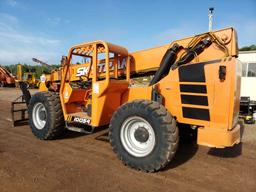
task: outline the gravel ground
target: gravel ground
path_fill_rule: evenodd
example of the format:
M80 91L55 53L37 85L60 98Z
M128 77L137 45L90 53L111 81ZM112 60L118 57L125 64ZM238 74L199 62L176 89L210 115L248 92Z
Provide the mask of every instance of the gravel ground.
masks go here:
M13 128L10 119L10 101L14 100L21 92L17 89L4 89L0 88L0 95L0 191L5 192L20 191L18 192L41 191L119 191L139 191L211 191L256 191L256 125L243 126L242 133L242 143L231 148L219 149L213 149L196 145L195 143L181 143L175 159L162 171L155 173L144 173L133 170L125 166L120 162L112 151L107 136L107 130L99 130L95 133L90 135L69 132L59 139L51 141L42 141L35 138L32 134L28 125L25 125Z

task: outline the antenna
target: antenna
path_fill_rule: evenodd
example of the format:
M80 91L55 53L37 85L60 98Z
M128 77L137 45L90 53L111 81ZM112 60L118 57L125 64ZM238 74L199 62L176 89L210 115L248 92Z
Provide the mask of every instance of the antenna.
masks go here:
M212 31L212 21L213 15L214 7L210 7L208 10L209 26L209 31Z

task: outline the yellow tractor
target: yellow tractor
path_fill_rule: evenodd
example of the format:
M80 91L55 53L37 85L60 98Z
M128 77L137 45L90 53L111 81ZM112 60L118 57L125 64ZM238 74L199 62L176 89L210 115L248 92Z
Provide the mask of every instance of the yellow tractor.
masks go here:
M16 83L16 87L18 87L20 83L21 82L22 82L26 83L29 87L34 88L40 87L39 86L40 82L37 78L36 80L36 73L34 72L24 72L23 74L22 69L22 65L20 64L17 65Z
M181 131L194 129L197 133L197 143L206 146L220 148L229 147L240 142L240 127L238 123L240 92L241 64L236 58L238 53L236 32L232 27L212 32L208 32L178 40L166 45L149 49L129 53L126 48L100 40L76 45L69 50L68 56L62 58L62 67L51 74L41 77L40 91L27 99L28 103L29 124L34 135L38 138L43 140L54 139L66 129L90 134L100 126L109 125L109 139L114 151L124 164L136 169L148 172L158 171L167 165L173 158L177 150ZM150 79L149 84L134 85L133 79L138 78Z

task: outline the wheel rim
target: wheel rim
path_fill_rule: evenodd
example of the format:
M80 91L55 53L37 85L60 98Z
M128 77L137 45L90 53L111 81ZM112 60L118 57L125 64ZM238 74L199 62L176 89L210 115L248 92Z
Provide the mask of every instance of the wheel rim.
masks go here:
M32 116L33 120L33 122L36 128L40 130L43 129L46 123L47 116L45 106L41 103L36 103L33 108Z
M127 152L136 157L144 157L151 153L153 151L155 144L155 135L154 130L150 124L143 118L136 116L134 116L129 118L124 121L121 127L120 136L121 141L123 146Z

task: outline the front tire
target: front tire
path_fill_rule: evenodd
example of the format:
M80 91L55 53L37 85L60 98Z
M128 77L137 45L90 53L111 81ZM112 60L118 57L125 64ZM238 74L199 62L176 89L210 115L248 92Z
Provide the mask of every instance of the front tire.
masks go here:
M111 120L109 128L109 137L113 150L124 164L136 169L148 172L154 172L159 170L166 166L171 161L175 154L178 146L179 138L178 130L175 119L170 114L165 107L158 103L153 101L143 100L136 100L123 105L114 113L114 114Z
M33 134L38 138L42 140L47 140L54 139L63 133L64 129L64 119L61 105L60 101L59 96L57 93L51 92L39 92L32 96L31 100L30 101L28 109L29 119L29 123Z

